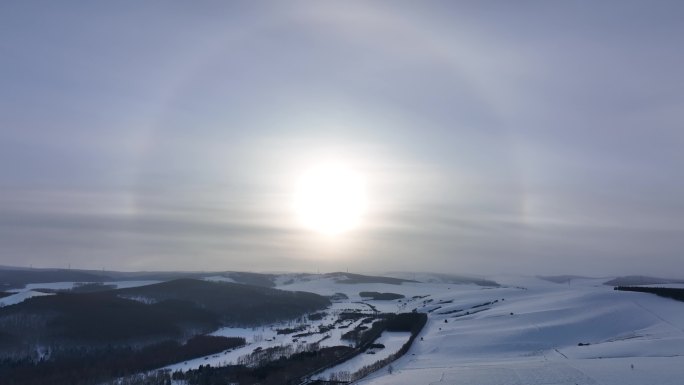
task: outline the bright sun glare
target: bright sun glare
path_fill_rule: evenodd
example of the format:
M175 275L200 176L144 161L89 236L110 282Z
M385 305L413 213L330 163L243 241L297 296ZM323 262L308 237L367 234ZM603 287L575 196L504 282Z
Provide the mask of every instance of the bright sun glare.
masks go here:
M366 209L367 201L365 181L361 175L351 169L340 164L325 164L310 169L303 173L297 183L295 194L294 208L300 222L305 227L320 233L331 235L342 233L352 229L358 226Z

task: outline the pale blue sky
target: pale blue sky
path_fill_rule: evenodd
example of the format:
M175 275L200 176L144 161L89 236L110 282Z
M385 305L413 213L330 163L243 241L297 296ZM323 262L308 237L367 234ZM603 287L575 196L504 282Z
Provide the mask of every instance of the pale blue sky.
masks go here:
M675 275L684 260L684 49L684 8L679 1L580 1L268 2L17 1L0 3L0 264L121 269L258 270L428 270L481 273L502 272ZM328 157L347 162L368 177L371 205L363 226L333 241L297 227L288 205L296 174Z

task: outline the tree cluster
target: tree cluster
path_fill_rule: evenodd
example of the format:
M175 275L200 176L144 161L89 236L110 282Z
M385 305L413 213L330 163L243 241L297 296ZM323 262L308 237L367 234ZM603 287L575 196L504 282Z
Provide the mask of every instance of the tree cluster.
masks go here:
M680 301L684 301L684 289L680 288L672 288L654 287L632 286L617 286L613 290L639 292L650 293L655 294L659 296L674 299Z
M213 354L245 344L245 338L209 336L195 336L184 344L173 341L167 341L138 349L129 346L119 347L111 346L104 348L88 348L82 347L57 350L53 350L49 360L35 361L27 358L18 360L6 359L0 361L0 377L3 385L88 385L159 368L174 363L205 355Z

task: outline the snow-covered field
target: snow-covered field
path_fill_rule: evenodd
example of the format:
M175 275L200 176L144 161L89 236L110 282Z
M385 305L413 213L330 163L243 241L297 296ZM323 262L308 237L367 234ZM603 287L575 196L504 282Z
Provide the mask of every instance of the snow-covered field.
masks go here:
M39 292L31 290L23 290L15 293L5 297L0 298L0 307L12 305L20 303L29 298L39 296L50 295L52 294Z
M54 290L70 290L83 282L51 282L49 283L34 283L25 285L25 287L20 289L15 289L8 291L13 294L6 297L0 298L0 307L17 304L29 298L37 296L52 295L52 293L45 293L40 291L41 289ZM111 282L103 282L102 285L112 285L119 289L124 288L143 286L160 282L158 281L113 281Z
M385 346L381 349L369 349L365 354L360 354L345 362L332 368L325 370L314 377L324 380L330 379L332 375L344 372L351 374L356 372L364 367L386 358L400 350L404 343L406 343L410 337L410 332L385 332L374 342Z
M359 381L364 385L491 385L609 384L632 385L642 384L681 385L684 377L684 303L650 294L614 290L602 283L607 279L577 279L559 284L532 277L500 276L486 278L500 282L501 288L439 283L404 283L400 285L370 283L350 284L329 276L283 275L276 280L278 289L311 292L329 296L341 292L349 298L335 301L322 319L292 321L255 328L222 328L212 334L245 337L247 345L236 349L171 365L168 370L186 370L209 364L213 366L233 364L258 349L318 343L322 346L350 345L341 336L361 323L363 318L335 324L339 312L358 310L370 315L378 312L423 312L429 315L428 323L407 354L393 363L393 374L384 368ZM344 363L318 374L316 378L326 378L332 373L343 371L352 372L396 352L408 338L408 333L384 333L377 342L385 345L385 349L377 349L374 354L362 354ZM74 286L73 282L47 284L32 284L0 300L0 306L16 303L35 295L44 295L35 289L67 289ZM406 298L390 301L369 300L358 295L363 291L403 294ZM111 282L120 288L155 283L149 281ZM277 335L277 329L303 327L300 332ZM224 280L207 276L207 280ZM657 286L682 287L675 284Z
M237 363L240 358L248 355L256 350L289 345L294 346L314 343L318 343L320 347L335 346L349 346L350 342L340 339L343 333L356 327L362 320L350 320L344 323L342 328L337 328L324 332L318 332L320 326L329 325L337 319L336 315L342 311L355 310L361 310L371 314L369 308L361 304L346 302L336 302L326 311L328 315L319 320L308 320L278 323L254 328L238 328L230 327L222 328L210 334L213 335L231 337L243 337L247 341L245 346L233 349L209 356L201 357L165 367L171 371L196 369L201 365L222 366ZM297 327L304 326L303 330L295 333L287 334L277 334L277 329ZM294 336L300 333L313 333L309 336L301 337Z
M383 312L408 312L414 310L430 314L428 324L406 355L394 362L392 375L384 368L358 382L364 385L500 385L600 384L631 385L643 384L680 385L684 376L684 303L645 293L617 291L602 284L606 279L575 279L570 283L557 284L532 277L497 276L489 278L501 283L501 288L437 283L369 284L347 284L330 277L279 280L278 289L315 292L326 296L344 292L350 299L334 303L326 319L310 322L310 330L331 322L334 313L346 308L359 308L372 313L370 306L359 303L363 301ZM273 330L281 325L254 329L221 329L214 334L246 337L249 344L239 349L174 365L170 369L195 368L202 364L217 365L231 363L258 347L264 348L292 343L292 336L277 335ZM362 354L342 364L318 374L315 378L328 378L330 374L343 371L353 372L398 350L409 334L384 333L380 341L387 347L373 354ZM405 295L406 299L390 301L372 301L358 297L361 291L391 292ZM346 343L339 338L342 331L332 330L321 345L330 346ZM300 341L310 343L322 336L317 334Z
M681 384L684 377L684 303L644 293L615 291L610 287L601 285L601 280L573 280L572 285L551 283L534 278L496 277L497 282L511 286L489 289L457 288L431 291L431 297L434 301L422 308L427 310L434 303L452 301L431 312L428 324L407 354L393 364L393 374L381 369L360 382L365 385L429 384L433 385L497 384L524 385L547 384ZM472 308L474 303L484 304L499 299L488 305Z
M10 290L12 292L18 292L42 289L55 290L72 290L76 285L92 282L78 282L71 281L67 282L34 283L25 285L25 288ZM126 288L143 286L161 282L156 280L135 280L131 281L113 281L101 282L101 284L109 286L109 285L114 286L119 289Z

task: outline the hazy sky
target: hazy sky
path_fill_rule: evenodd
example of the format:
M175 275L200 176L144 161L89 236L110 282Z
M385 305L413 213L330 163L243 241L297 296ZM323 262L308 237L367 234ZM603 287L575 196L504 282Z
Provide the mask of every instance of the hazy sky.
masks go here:
M217 2L125 1L26 1L0 1L0 265L121 269L268 270L434 271L462 273L510 273L648 274L681 277L684 258L684 6L681 1L247 1ZM290 206L296 178L303 170L330 159L347 164L366 176L370 206L360 227L336 237L323 236L298 226Z

